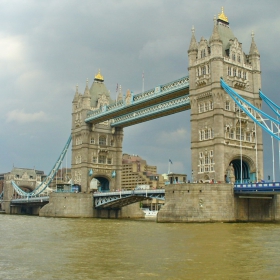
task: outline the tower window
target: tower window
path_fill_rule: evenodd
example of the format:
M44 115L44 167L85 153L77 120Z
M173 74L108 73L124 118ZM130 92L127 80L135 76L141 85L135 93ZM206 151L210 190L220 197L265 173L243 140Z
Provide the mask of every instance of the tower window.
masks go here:
M231 67L228 67L228 76L231 76Z
M226 100L225 109L229 111L230 109L230 103L231 102L227 101Z
M98 163L101 164L105 164L106 162L106 156L102 155L101 154L98 158Z
M236 55L234 54L232 54L232 60L235 61L236 59Z
M202 50L201 51L201 58L204 58L206 55L206 50L204 49Z
M95 144L95 139L93 138L90 139L90 144Z
M236 77L236 69L234 67L233 72L233 76Z
M106 137L104 136L100 136L99 139L99 145L104 146L106 145Z
M206 75L206 67L204 65L202 68L202 75Z
M205 111L209 111L209 103L207 101L205 104Z

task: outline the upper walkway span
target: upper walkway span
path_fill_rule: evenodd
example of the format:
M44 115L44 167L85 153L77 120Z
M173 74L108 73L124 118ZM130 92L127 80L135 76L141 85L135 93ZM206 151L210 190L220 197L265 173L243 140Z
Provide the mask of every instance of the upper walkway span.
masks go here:
M88 123L97 124L111 119L111 127L125 127L157 118L190 109L189 90L189 77L187 76L177 80L154 88L139 94L133 95L128 99L117 102L113 105L107 106L106 105L99 109L88 112L85 122Z

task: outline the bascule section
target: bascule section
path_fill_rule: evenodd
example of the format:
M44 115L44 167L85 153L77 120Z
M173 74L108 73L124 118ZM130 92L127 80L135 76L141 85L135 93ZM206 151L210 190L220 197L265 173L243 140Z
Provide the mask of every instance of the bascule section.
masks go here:
M258 93L261 86L260 57L252 32L251 46L248 54L244 53L242 45L234 35L223 9L218 18L214 18L214 28L209 40L202 37L200 41L196 41L194 27L192 31L192 36L188 52L189 62L189 93L191 105L191 125L192 129L191 138L193 182L237 182L254 182L263 179L263 154L262 131L236 104L223 89L220 84L221 76L227 84L256 107L260 108L262 103Z
M81 186L81 191L87 193L98 190L103 191L115 190L121 183L122 151L123 129L119 127L115 128L111 127L111 123L109 119L96 123L87 123L84 121L87 117L88 112L92 110L97 110L116 102L111 99L110 94L105 85L103 77L99 71L89 89L88 80L83 94L79 93L78 86L72 103L72 164L71 172L73 183Z

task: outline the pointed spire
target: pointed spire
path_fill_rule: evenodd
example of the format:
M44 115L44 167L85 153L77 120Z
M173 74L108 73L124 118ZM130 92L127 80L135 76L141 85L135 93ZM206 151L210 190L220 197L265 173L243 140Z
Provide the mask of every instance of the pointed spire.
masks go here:
M210 40L210 42L215 41L219 41L221 40L220 37L218 30L218 26L216 17L215 15L213 20L214 22L214 26L212 34Z
M123 100L122 89L121 90L121 85L119 85L118 95L117 98L117 102L118 102Z
M197 50L198 49L197 46L197 42L195 36L195 30L193 25L191 30L192 32L191 43L190 41L189 51Z
M254 38L254 33L253 30L251 34L252 40L250 50L249 54L251 54L249 55L255 54L259 55L259 52L256 45Z
M85 91L84 90L84 95L85 97L89 97L90 95L88 84L88 79L87 77Z
M78 99L79 94L78 89L78 83L76 86L76 91L74 97L73 102L76 102Z

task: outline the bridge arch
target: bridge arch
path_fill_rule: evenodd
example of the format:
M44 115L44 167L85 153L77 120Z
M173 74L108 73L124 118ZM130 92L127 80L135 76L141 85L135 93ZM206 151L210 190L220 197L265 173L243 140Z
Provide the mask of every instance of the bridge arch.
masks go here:
M99 174L96 175L92 176L91 175L89 182L89 189L93 191L97 190L103 192L109 191L110 190L110 186L111 180L108 176Z
M232 166L234 170L235 181L236 183L241 182L241 179L242 179L242 182L252 182L256 181L256 167L254 161L249 157L245 155L242 155L242 160L241 162L241 157L240 155L236 155L236 156L232 158L229 164L229 166L233 165ZM241 178L241 174L242 174L242 178Z

